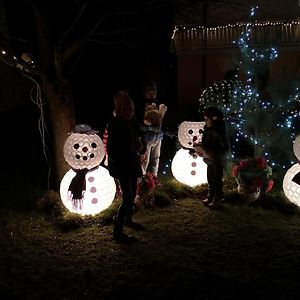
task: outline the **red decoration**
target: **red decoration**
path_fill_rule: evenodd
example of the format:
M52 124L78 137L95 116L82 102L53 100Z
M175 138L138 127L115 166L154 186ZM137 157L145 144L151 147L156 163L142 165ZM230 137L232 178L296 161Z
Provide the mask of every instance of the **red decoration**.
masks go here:
M270 178L272 174L272 167L268 166L265 158L261 157L257 157L255 158L251 158L242 160L237 164L233 166L232 171L232 175L236 180L238 184L242 185L247 188L251 192L255 192L259 189L261 190L265 190L265 192L270 192L275 182Z

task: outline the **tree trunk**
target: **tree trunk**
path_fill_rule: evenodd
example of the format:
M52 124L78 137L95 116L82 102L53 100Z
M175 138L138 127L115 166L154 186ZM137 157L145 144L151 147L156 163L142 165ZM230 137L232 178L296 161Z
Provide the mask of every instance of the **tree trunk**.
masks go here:
M67 138L69 133L74 130L75 122L75 118L74 109L70 84L67 80L62 80L57 87L53 85L48 82L44 82L42 88L47 98L50 119L52 131L52 136L53 144L49 146L52 148L54 168L54 182L57 187L65 174L70 168L64 158L63 149L65 141Z

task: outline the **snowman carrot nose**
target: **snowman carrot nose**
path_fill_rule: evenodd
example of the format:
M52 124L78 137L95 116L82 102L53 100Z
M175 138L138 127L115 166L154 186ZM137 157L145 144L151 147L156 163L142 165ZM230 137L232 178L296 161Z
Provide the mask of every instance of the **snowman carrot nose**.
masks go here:
M193 138L193 142L195 142L197 140L197 136L194 136Z

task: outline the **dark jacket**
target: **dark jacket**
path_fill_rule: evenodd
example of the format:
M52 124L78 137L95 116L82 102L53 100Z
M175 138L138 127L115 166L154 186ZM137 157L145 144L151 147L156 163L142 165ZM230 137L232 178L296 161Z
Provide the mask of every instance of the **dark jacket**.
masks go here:
M140 136L139 126L135 118L129 121L124 120L117 116L112 118L108 125L108 138L107 143L108 163L108 167L110 175L116 178L124 177L129 176L134 177L138 177L142 176L142 171L139 152L142 148Z
M226 162L226 157L229 150L229 142L227 130L225 126L213 127L208 127L204 126L204 130L201 143L205 149L208 154L210 155L210 159L205 158L204 161L209 164L215 163L218 164L225 164Z

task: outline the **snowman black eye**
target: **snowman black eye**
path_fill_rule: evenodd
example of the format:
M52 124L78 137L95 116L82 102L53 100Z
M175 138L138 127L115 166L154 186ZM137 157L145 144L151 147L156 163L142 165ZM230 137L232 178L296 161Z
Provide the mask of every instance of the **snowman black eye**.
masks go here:
M77 143L73 145L74 149L76 149L76 151L79 147L79 144Z
M80 155L77 154L75 157L76 159L80 159Z
M91 155L90 153L90 158L94 158L95 155L92 153Z
M191 128L188 132L188 134L193 134L193 130Z
M97 148L97 144L93 142L91 145L92 148Z

